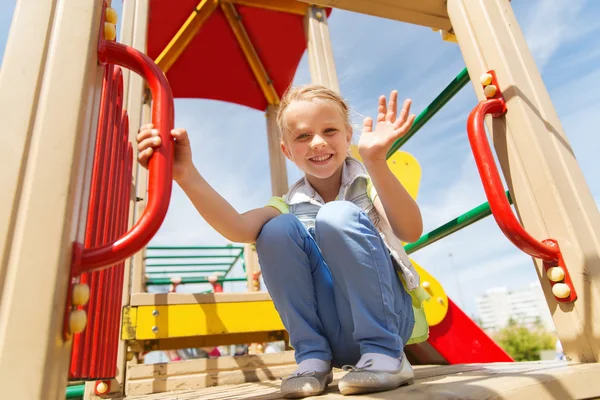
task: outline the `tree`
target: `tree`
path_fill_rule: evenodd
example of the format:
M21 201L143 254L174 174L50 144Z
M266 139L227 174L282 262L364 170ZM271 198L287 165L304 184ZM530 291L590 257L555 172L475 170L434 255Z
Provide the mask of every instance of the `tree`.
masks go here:
M499 331L494 337L497 343L510 355L517 361L533 361L540 360L540 352L543 350L555 349L556 338L553 334L539 327L533 329L520 325L515 321L511 319L506 327Z

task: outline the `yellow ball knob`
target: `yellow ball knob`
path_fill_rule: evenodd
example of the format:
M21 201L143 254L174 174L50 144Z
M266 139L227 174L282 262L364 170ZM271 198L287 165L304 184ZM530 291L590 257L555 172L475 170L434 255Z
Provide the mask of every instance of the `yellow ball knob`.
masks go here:
M490 73L486 73L480 76L480 83L484 86L490 85L492 83L493 77Z
M552 290L553 294L558 298L562 299L567 298L569 297L571 293L571 289L570 288L567 284L563 283L558 283L554 285L553 284Z
M104 25L104 35L106 40L111 41L115 40L116 38L116 26L113 24L109 22L105 22Z
M110 22L112 24L116 25L118 21L118 16L116 10L112 8L106 8L105 13L105 18L106 22Z
M565 276L565 273L562 267L552 267L547 270L546 274L549 280L553 282L559 282L563 280Z
M82 306L88 303L90 296L90 289L88 285L82 283L73 285L72 297L72 301L73 305L78 306Z
M486 85L484 89L484 96L485 94L486 98L490 98L494 96L495 95L497 91L497 87L494 85Z
M95 391L100 394L104 394L107 393L108 389L108 385L104 382L99 382L96 386Z
M323 16L322 12L318 11L315 13L315 17L320 20L321 18L322 20Z
M134 357L135 354L133 352L129 351L128 353L127 351L126 357L127 361L132 361Z
M70 312L69 321L69 329L72 334L81 333L85 329L87 322L87 313L83 310L74 310Z

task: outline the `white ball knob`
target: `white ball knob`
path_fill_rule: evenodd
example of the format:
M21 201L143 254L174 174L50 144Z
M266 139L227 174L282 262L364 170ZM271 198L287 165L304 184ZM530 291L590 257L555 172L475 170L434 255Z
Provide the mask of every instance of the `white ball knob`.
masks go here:
M481 85L486 86L492 83L493 79L493 77L490 73L486 73L482 75L481 74L480 81Z
M103 394L107 393L108 389L108 385L104 382L100 382L97 384L95 389L98 394Z
M72 301L73 305L78 306L82 306L88 303L90 296L90 289L88 285L79 283L73 286L72 297Z
M484 96L485 94L486 98L489 98L494 97L497 91L497 87L494 85L486 85L484 89Z
M552 267L547 270L546 274L549 280L553 282L559 282L563 280L565 276L565 273L562 267Z
M81 333L85 329L87 322L87 313L83 310L72 310L69 316L69 327L71 334Z
M570 288L567 284L563 283L558 283L554 285L553 284L552 290L553 294L558 298L562 299L567 298L569 297L571 293L571 289Z

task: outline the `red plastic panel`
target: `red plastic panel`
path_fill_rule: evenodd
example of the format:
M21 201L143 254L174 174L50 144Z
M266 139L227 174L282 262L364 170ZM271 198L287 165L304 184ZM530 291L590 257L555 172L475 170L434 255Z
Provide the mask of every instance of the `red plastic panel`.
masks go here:
M449 304L446 316L440 324L430 327L429 343L451 364L472 363L507 362L515 361L500 347L472 320L455 304L452 300L448 299Z
M133 154L131 145L128 141L128 122L127 113L123 109L123 86L121 68L108 65L105 69L98 128L92 172L86 234L83 248L94 248L114 241L127 231L127 220L129 208ZM89 319L86 328L81 334L74 335L70 372L70 379L97 379L114 377L116 373L116 361L118 346L124 264L122 260L109 268L83 273L79 276L79 283L87 283L90 287L90 301L83 307Z

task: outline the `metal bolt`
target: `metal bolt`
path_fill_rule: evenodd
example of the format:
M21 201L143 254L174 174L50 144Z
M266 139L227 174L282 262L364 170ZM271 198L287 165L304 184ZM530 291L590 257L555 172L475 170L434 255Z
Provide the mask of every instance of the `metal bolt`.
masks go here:
M153 326L152 328L152 332L154 333L158 333L159 329L157 326Z
M153 310L152 313L153 316L155 317L159 316L159 311L157 310Z

